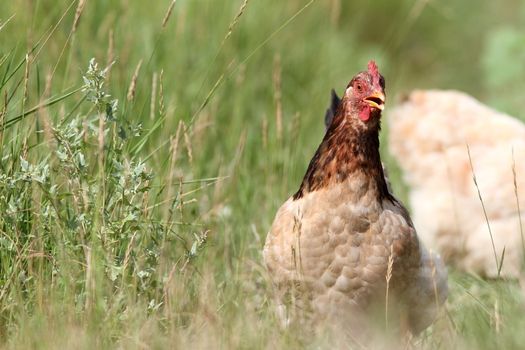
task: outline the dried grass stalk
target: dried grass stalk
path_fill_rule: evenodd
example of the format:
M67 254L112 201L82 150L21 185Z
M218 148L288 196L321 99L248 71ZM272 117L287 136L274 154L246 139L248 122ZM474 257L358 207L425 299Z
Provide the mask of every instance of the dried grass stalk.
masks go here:
M136 67L133 75L131 81L128 91L127 96L127 100L129 101L133 101L135 97L136 93L137 83L138 76L141 68L142 62L142 58L137 65Z

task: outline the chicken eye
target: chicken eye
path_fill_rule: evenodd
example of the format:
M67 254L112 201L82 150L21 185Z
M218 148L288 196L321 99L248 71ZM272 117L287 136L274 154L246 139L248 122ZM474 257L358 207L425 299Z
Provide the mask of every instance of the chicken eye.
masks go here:
M357 83L356 86L356 88L358 92L362 92L363 88L361 84L359 83Z

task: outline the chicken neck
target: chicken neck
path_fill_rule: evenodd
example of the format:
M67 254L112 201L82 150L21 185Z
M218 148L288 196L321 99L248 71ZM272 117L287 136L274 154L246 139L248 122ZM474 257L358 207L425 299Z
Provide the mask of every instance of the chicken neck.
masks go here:
M352 179L353 175L363 175L369 178L372 183L371 190L375 190L378 201L386 197L390 197L381 162L379 150L379 134L380 128L378 119L376 126L364 127L356 120L352 121L339 115L331 124L309 165L300 187L293 197L295 201L308 193L335 185Z

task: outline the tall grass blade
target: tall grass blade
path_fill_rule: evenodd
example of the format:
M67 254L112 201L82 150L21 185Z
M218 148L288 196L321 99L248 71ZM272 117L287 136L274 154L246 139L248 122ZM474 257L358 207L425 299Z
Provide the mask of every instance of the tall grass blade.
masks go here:
M522 269L525 269L525 241L523 229L523 225L522 221L520 204L518 192L517 177L516 170L514 153L514 149L512 149L512 164L513 182L514 192L516 200L516 204L518 215L519 224L521 241L522 249L522 254L523 258L522 265Z
M469 162L472 174L473 181L475 186L477 190L478 196L482 206L482 208L487 226L491 241L496 267L498 273L497 277L500 278L500 264L497 255L495 245L491 228L482 196L479 188L472 161L469 145L467 143L467 151L469 159Z
M62 101L75 94L83 89L83 87L81 87L56 97L51 98L48 100L28 110L13 117L6 121L4 125L0 127L0 131L3 131L19 122L26 117L36 112L40 109L52 106Z

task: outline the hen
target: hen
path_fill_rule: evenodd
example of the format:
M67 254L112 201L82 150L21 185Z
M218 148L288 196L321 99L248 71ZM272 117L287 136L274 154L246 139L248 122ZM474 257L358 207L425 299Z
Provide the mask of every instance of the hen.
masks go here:
M276 288L284 318L288 321L294 310L313 313L314 319L328 319L329 323L357 333L379 319L400 317L395 323L404 319L404 327L416 334L430 324L447 295L447 272L440 258L429 253L419 241L407 211L388 189L379 155L379 141L380 119L385 100L384 81L375 63L371 60L366 71L358 73L349 83L341 101L336 101L337 108L322 141L310 163L299 190L280 207L267 237L263 253L265 263ZM288 305L291 298L294 305Z
M403 171L405 179L410 188L409 196L413 211L414 222L424 243L435 247L443 254L443 259L461 269L488 277L497 277L502 259L501 276L518 278L523 261L524 243L519 221L525 220L525 125L511 117L487 107L466 94L455 91L413 91L407 99L389 114L389 148ZM494 242L493 246L477 188L472 179L473 175L466 146L469 145L473 169L484 204ZM514 178L513 166L516 174Z

